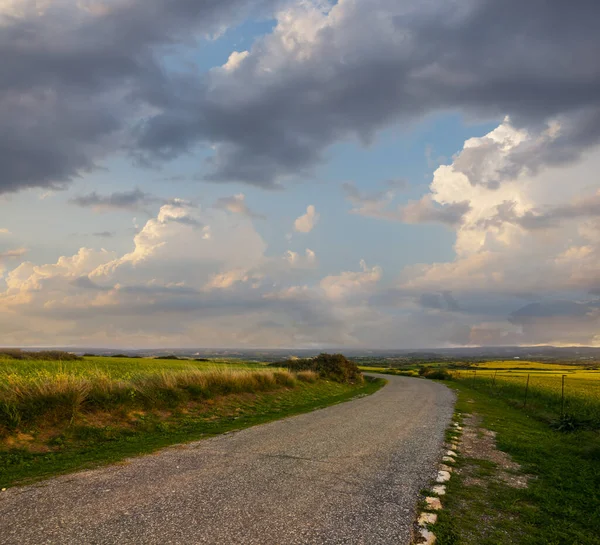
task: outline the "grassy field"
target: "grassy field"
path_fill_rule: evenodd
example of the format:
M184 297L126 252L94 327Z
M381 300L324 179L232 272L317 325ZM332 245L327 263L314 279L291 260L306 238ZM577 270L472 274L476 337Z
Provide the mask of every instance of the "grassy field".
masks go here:
M476 369L452 371L454 378L470 387L484 392L493 397L504 399L512 405L520 408L529 414L548 423L576 427L588 427L600 430L600 371L583 366L569 365L542 364L534 362L510 362L492 362L478 365Z
M292 372L259 364L158 359L89 357L64 361L0 356L0 486L25 482L76 469L119 460L125 457L148 452L167 445L196 439L311 410L375 391L383 381L341 383L325 379L311 371Z
M453 380L447 384L459 391L457 410L466 415L477 415L482 419L481 427L496 433L497 447L521 466L519 470L509 470L509 477L527 478L527 487L513 487L501 475L501 466L482 453L459 453L456 471L448 486L448 492L442 499L444 510L440 512L438 521L433 528L441 545L599 545L600 495L600 434L594 429L579 429L566 433L554 429L517 406L511 405L509 397L493 395L487 388L471 388L473 384L480 387L474 380Z

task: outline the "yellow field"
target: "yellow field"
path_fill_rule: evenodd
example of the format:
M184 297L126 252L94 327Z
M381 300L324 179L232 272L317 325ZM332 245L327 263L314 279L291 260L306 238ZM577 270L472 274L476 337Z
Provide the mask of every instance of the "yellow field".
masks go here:
M525 402L525 392L527 389L528 408L551 415L563 413L562 389L564 375L564 411L582 419L593 422L598 425L600 421L600 370L592 370L581 365L566 365L519 361L504 362L498 361L485 363L468 370L452 371L453 376L457 379L467 381L474 387L488 390L496 396L511 399L516 403ZM530 384L527 388L528 376Z
M522 360L508 360L506 361L493 361L476 364L472 366L478 370L493 369L523 369L557 371L562 370L569 371L588 369L585 365L572 364L574 365L566 364L545 363Z

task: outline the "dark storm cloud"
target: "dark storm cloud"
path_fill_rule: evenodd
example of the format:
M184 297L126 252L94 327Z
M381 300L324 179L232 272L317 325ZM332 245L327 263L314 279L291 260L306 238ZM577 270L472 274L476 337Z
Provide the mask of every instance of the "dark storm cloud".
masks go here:
M21 13L10 13L8 6L0 13L0 128L0 194L28 187L57 187L96 167L96 162L112 152L130 149L131 139L126 128L149 102L168 108L170 99L178 93L176 78L171 78L161 65L160 56L165 50L162 46L176 46L202 34L219 31L223 26L243 19L248 13L261 14L272 4L271 0L137 0L130 2L116 0L112 2L90 4L88 10L85 3L63 2L47 5L39 12L34 4L25 3L17 8Z
M211 74L198 95L185 97L174 107L146 121L138 143L150 153L174 153L178 147L188 149L191 142L207 141L218 146L212 161L213 172L206 177L213 181L241 181L270 187L288 174L302 174L323 159L322 151L335 141L353 136L369 143L379 128L439 109L456 108L489 116L511 114L516 124L538 125L553 115L577 120L564 136L553 142L554 153L536 156L536 162L569 160L600 136L589 119L600 112L600 60L595 53L600 47L596 21L600 18L600 3L582 0L570 4L558 0L453 2L421 4L383 0L337 5L343 16L317 33L314 42L308 44L306 57L289 54L285 67L271 71L264 69L282 53L283 45L271 37L257 44L233 74Z
M93 15L76 7L49 7L40 15L31 11L20 17L4 16L0 38L0 102L0 193L36 186L56 187L91 169L110 152L125 151L150 164L188 151L198 143L215 146L206 180L218 182L239 181L272 188L288 176L306 174L324 158L323 152L336 141L353 137L369 143L381 128L435 111L453 109L488 116L511 115L517 125L538 126L551 117L562 115L566 131L547 145L552 152L524 149L514 168L528 162L533 169L549 162L569 161L600 138L600 62L599 3L595 0L459 0L429 3L376 0L337 4L341 16L317 32L312 42L287 49L277 33L260 41L234 71L216 70L202 77L190 72L174 74L162 66L160 52L189 41L199 33L215 31L224 24L270 8L270 0L154 0L110 3L104 12ZM142 118L133 132L128 129Z

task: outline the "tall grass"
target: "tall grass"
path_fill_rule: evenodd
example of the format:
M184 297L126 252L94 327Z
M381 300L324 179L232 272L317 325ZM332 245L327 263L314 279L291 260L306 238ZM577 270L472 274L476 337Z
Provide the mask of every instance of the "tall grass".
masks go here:
M78 414L97 411L109 411L117 409L150 409L173 408L190 401L197 401L230 394L266 391L284 387L293 387L298 379L305 381L313 380L304 373L301 378L286 370L253 370L218 368L209 369L190 368L181 370L165 370L148 374L140 374L125 378L115 378L100 370L92 371L83 376L67 372L50 372L42 370L26 374L11 372L0 372L0 435L9 433L25 426L73 421Z

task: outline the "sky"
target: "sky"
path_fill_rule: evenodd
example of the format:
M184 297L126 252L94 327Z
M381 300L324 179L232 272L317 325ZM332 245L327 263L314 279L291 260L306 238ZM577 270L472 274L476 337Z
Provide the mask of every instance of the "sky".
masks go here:
M84 346L126 348L409 348L520 345L600 345L600 37L598 0L183 0L0 0L0 255L0 346Z

